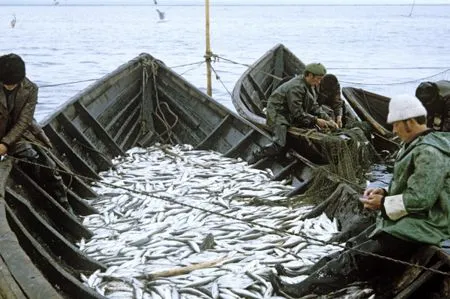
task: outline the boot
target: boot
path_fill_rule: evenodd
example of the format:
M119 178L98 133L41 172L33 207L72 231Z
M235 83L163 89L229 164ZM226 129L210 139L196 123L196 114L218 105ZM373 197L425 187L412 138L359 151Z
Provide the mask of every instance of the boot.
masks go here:
M348 279L345 276L330 272L326 267L325 267L310 275L309 277L298 283L292 284L287 284L283 283L277 275L273 274L269 277L275 292L278 294L292 298L300 298L309 294L323 295L327 294L344 286L348 283Z
M264 158L268 157L272 157L277 155L281 153L283 149L281 146L274 142L274 143L269 144L259 149L254 151L252 156L249 160L248 162L249 164L253 164Z

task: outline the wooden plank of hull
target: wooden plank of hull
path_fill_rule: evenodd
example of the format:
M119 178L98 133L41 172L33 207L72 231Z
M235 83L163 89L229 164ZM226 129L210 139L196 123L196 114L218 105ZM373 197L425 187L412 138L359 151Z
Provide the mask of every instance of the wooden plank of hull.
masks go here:
M6 206L8 221L15 233L21 241L21 246L31 249L29 254L35 263L46 270L46 277L52 284L56 286L64 293L70 294L75 298L84 298L88 299L93 298L100 299L104 297L97 293L92 289L86 286L76 279L69 273L50 256L41 245L39 241L34 238L26 229L8 206ZM50 297L38 297L32 294L29 298L52 298Z
M44 215L45 213L47 219L51 221L53 227L68 238L70 240L77 240L81 238L90 238L93 234L90 230L84 227L74 216L69 213L44 190L23 171L18 167L14 167L11 174L15 182L19 183L21 185L16 185L17 190L21 189L22 192L26 192L25 197L30 199L31 203L35 209L39 209Z
M380 115L370 110L372 105L381 104L385 105L385 109L387 113L387 107L389 102L389 98L366 91L362 89L358 89L349 87L344 87L342 90L344 96L360 118L370 123L371 126L381 135L388 138L393 136L392 132L392 126L386 124L387 115ZM374 100L377 100L375 104Z
M7 189L6 200L11 211L30 233L32 236L37 236L41 243L41 244L45 243L45 248L49 249L54 257L60 259L65 264L73 269L75 274L90 272L92 272L98 269L106 270L106 267L102 264L82 254L78 249L65 239L65 237L47 223L24 198L10 188Z
M109 157L95 149L95 145L72 123L64 113L60 113L56 119L60 122L62 126L69 136L71 136L73 141L82 145L86 150L87 148L86 154L89 156L93 156L92 160L97 161L98 165L97 171L100 171L108 169L112 166L110 159L113 157Z
M71 168L73 168L75 173L79 173L83 176L93 179L100 179L99 175L98 175L96 170L92 167L93 165L88 163L87 159L85 159L86 155L86 150L81 151L81 150L77 152L75 147L71 146L68 142L68 140L61 136L53 126L53 124L49 124L43 128L46 134L52 141L53 147L54 145L54 150L58 152L58 156L67 157L67 160L70 161ZM83 157L78 153L83 152ZM80 147L79 145L76 146Z
M97 137L96 140L101 141L106 144L106 147L111 149L114 153L114 156L119 155L123 155L124 151L120 147L114 140L112 137L98 121L94 117L87 109L83 104L79 102L75 102L74 105L82 120L82 122L86 123L87 125Z
M44 277L27 255L22 249L22 245L18 243L16 235L12 232L7 218L6 209L6 201L0 200L0 234L2 237L0 244L0 252L1 262L5 264L7 268L2 268L2 272L7 272L4 274L5 280L10 283L1 285L1 294L8 298L41 298L58 299L62 297ZM11 280L11 277L17 284L16 286ZM20 287L20 292L16 287ZM11 274L9 279L8 272Z
M79 196L86 198L92 198L97 197L97 193L87 184L78 176L74 175L69 178L70 186ZM59 168L63 170L64 171L60 173L64 179L66 177L66 173L72 173L72 170L68 168L68 166L61 161L52 151L47 152L47 153L53 160ZM91 180L88 181L91 182Z

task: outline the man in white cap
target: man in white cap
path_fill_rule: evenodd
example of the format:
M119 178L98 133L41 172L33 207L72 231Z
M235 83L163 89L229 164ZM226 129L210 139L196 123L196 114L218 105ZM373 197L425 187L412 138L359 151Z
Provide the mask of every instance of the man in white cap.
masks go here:
M271 280L276 292L296 299L311 293L319 295L326 294L342 287L351 282L365 280L373 282L375 289L391 292L392 288L386 286L390 281L380 283L380 277L387 279L386 268L391 275L396 270L403 270L402 266L385 259L363 254L367 252L401 260L409 260L412 255L425 245L433 245L440 246L441 242L450 238L450 132L435 132L426 127L426 110L417 98L407 95L402 95L391 98L387 122L393 124L393 131L401 138L404 143L397 156L394 168L393 178L387 190L379 188L370 188L365 191L361 201L367 209L380 211L375 229L367 238L355 245L350 249L323 259L313 266L315 272L300 283L286 285L279 277L272 275ZM394 294L384 293L388 297Z

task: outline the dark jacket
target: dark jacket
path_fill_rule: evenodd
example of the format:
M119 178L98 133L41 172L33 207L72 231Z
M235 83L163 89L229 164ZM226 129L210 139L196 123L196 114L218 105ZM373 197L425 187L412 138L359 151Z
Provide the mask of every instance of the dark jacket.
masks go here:
M321 87L318 91L318 104L321 105L325 105L329 107L330 107L333 112L335 118L343 115L343 105L344 107L343 101L341 98L340 89L340 85L338 84L335 90L325 90Z
M429 82L435 89L436 99L430 104L424 106L427 110L427 126L437 131L441 131L450 132L450 81L442 80L441 81Z
M8 111L7 97L2 87L0 90L0 142L6 145L9 153L14 152L16 145L26 141L36 142L38 141L37 137L42 134L46 137L42 130L37 123L33 121L33 117L37 102L38 86L26 78L18 85L13 108L11 112ZM46 144L45 140L41 141ZM48 138L44 138L48 141Z
M316 118L321 118L326 120L330 120L330 118L321 108L317 101L317 94L314 88L312 88L308 85L303 76L297 76L277 88L269 98L266 110L267 124L270 128L275 125L280 125L293 126L307 128L313 128L316 123Z

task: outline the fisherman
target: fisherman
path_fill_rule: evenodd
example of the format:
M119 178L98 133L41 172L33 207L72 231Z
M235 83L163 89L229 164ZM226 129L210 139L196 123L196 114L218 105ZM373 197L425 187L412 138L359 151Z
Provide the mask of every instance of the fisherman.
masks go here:
M321 63L311 63L306 66L303 75L295 77L279 86L269 97L266 110L267 124L273 133L273 142L260 150L255 152L251 162L256 161L262 157L278 155L283 150L286 145L287 131L290 126L305 128L317 128L322 129L337 128L338 126L327 114L320 106L317 101L318 96L316 89L326 72L326 68Z
M329 108L331 117L336 123L339 128L343 128L343 101L341 98L341 91L339 82L336 76L332 74L326 74L322 79L318 87L318 103L327 113Z
M313 293L319 295L326 294L342 287L351 282L365 280L375 282L372 278L384 278L383 271L391 270L398 265L384 259L364 254L366 252L408 261L415 252L427 245L439 246L442 241L450 238L450 133L433 131L426 126L426 110L419 100L413 96L403 95L391 98L387 122L393 124L393 131L404 143L396 158L393 177L388 189L368 188L360 200L367 209L379 211L376 227L353 246L349 243L347 246L359 251L349 249L322 259L313 267L315 271L307 279L295 284L285 284L278 276L272 275L271 281L277 293L297 298ZM382 294L389 297L393 294Z
M29 172L35 179L40 181L42 186L46 186L47 191L69 212L73 215L73 211L68 201L66 194L66 189L62 179L56 170L56 165L46 154L38 154L35 148L38 144L43 146L52 147L50 142L42 130L33 119L34 112L37 102L38 87L26 77L25 64L21 57L15 54L9 54L0 56L0 102L0 155L3 161L0 162L2 171L1 194L4 195L4 189L7 177L12 167L12 161L6 157L11 156L21 160L25 160L32 163L20 162L21 166Z
M450 132L450 81L441 80L436 82L424 82L420 83L416 90L416 95L425 107L428 115L427 122L428 127L432 128L438 131L443 131Z

